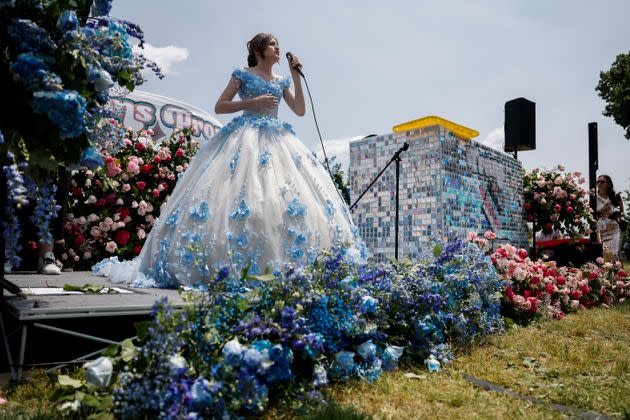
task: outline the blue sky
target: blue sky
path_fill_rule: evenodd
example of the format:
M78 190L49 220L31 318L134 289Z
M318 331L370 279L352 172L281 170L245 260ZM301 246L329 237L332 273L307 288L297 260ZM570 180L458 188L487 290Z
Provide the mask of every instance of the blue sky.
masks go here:
M566 165L567 169L587 172L587 122L599 123L600 173L610 173L618 189L630 188L630 140L624 139L622 129L601 113L605 104L594 91L601 71L609 68L617 54L630 51L630 0L480 1L309 1L209 1L115 0L111 15L138 23L144 29L148 46L147 52L168 71L166 80L151 78L141 89L187 102L212 113L217 96L223 91L233 67L246 65L246 42L258 32L272 32L278 37L283 52L292 51L301 58L315 102L317 115L330 155L338 155L347 162L347 140L360 135L389 133L394 125L428 115L438 115L481 132L477 140L501 148L505 101L523 96L537 103L537 150L518 154L526 168ZM321 155L315 126L309 110L305 117L297 117L283 104L280 117L290 122L306 145ZM288 74L285 59L274 69L277 74ZM225 124L232 116L220 115L216 117Z

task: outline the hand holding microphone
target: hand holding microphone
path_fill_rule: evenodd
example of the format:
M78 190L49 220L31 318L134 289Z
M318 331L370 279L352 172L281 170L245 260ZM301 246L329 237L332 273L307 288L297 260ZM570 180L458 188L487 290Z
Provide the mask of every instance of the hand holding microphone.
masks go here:
M302 71L302 65L297 57L290 52L287 52L286 55L290 68L296 71L303 77L305 77Z

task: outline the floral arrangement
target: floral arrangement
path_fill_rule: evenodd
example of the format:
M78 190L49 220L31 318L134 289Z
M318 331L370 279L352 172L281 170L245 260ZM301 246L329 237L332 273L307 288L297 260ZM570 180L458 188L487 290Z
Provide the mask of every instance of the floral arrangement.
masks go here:
M31 171L35 174L55 172L58 166L70 167L80 161L90 165L103 163L92 148L108 135L120 140L122 136L102 121L112 113L107 107L108 89L117 84L130 90L144 81L141 71L144 67L156 68L152 62L150 66L145 58L132 52L131 37L138 38L141 47L143 43L143 33L137 25L107 16L111 7L111 0L86 0L60 1L38 0L14 0L0 2L0 50L4 52L0 57L0 91L12 101L0 117L0 131L6 148L15 153L19 149L27 155Z
M105 166L92 170L85 166L71 178L70 200L65 225L65 248L60 256L64 266L86 269L105 258L117 255L123 259L131 259L138 254L159 213L160 206L166 201L180 175L187 169L189 160L195 155L199 145L192 137L192 132L188 129L174 131L170 137L158 143L152 141L152 130L127 130L122 146L114 152L109 152L107 147L103 150Z
M545 170L535 169L527 173L524 177L524 207L527 221L535 222L536 230L544 229L549 232L553 229L561 234L576 237L588 235L595 227L595 222L592 216L592 210L589 206L587 191L581 187L586 181L580 172L566 173L564 167L559 165L552 170Z
M520 323L525 323L538 318L549 318L562 319L566 313L575 311L581 308L590 308L597 305L609 306L614 303L623 301L630 296L630 279L620 262L610 263L599 257L595 263L588 263L579 268L558 267L554 261L531 260L524 249L517 249L510 245L502 245L491 256L498 273L508 284L504 291L503 306L503 314Z
M433 372L452 359L450 344L468 344L480 336L502 331L503 320L499 313L501 291L504 285L489 259L473 244L454 242L435 247L432 254L413 264L358 264L350 260L343 248L323 251L312 266L296 269L289 266L273 274L251 276L246 269L237 279L226 268L215 273L201 302L191 303L181 311L176 311L165 301L156 302L152 322L140 328L137 346L115 346L106 353L114 367L109 388L104 393L101 385L98 396L113 395L113 413L118 417L225 417L261 414L272 400L282 400L308 406L322 401L321 388L330 383L357 377L372 383L383 371L395 369L401 363L425 364ZM81 403L86 394L81 381L74 387L65 384L55 395L68 411L77 410L82 415L94 414L94 406Z

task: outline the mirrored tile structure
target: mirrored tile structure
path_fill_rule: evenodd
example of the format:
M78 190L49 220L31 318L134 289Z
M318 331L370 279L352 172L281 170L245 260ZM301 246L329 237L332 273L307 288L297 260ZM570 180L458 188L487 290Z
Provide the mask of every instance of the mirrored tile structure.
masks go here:
M490 229L498 236L494 244L508 242L516 246L526 246L527 233L523 210L523 170L519 161L505 153L463 138L441 125L432 125L423 128L360 139L350 143L349 179L351 192L351 202L354 202L400 147L407 141L409 149L401 154L400 178L399 257L415 258L435 238L444 240L453 235L464 239L471 230L481 234ZM395 166L393 162L388 169L361 200L353 211L353 219L374 259L381 260L394 257L395 189Z

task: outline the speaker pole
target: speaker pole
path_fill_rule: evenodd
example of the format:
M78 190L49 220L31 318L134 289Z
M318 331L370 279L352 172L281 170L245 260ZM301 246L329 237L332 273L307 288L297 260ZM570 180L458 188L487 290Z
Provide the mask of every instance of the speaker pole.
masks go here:
M596 182L598 166L598 127L597 122L592 122L588 124L589 157L589 192L595 190L596 194ZM589 204L593 211L596 211L597 202L596 199L596 195L589 195ZM597 243L597 231L592 231L590 237L591 243Z

